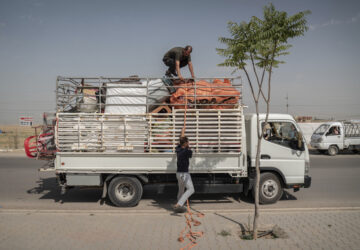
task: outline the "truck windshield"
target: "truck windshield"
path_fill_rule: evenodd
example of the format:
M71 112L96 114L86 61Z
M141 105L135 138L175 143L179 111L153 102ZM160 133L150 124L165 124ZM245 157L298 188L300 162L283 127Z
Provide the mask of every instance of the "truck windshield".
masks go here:
M326 124L323 124L315 130L314 134L316 134L323 135L328 129L330 125Z

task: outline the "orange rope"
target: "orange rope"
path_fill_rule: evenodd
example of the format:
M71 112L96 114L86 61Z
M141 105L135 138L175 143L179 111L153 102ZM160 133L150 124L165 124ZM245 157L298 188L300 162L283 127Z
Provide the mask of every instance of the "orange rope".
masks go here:
M192 226L197 226L201 225L201 222L193 218L194 213L192 213L189 205L189 201L187 199L187 211L184 216L186 219L186 227L182 230L178 239L179 242L184 242L185 238L183 237L185 237L190 241L185 247L180 249L181 250L190 249L197 245L197 244L196 240L204 235L204 232L201 231L195 232L192 231ZM200 213L195 213L196 216L200 218L204 217L204 214L199 212ZM185 231L187 232L184 236Z
M184 216L186 220L186 225L184 229L182 230L178 239L179 242L184 242L185 238L183 237L185 237L190 241L185 247L181 248L179 250L183 250L187 249L188 250L196 246L197 244L196 240L204 235L204 232L201 231L195 232L192 231L192 226L197 226L201 225L201 222L193 218L194 213L192 213L190 207L188 199L187 202L187 211L184 215ZM185 100L184 121L184 128L186 128L186 124L187 104L187 91L185 91ZM196 216L200 218L204 217L204 213L198 212L200 213L195 213ZM187 232L185 235L183 233Z

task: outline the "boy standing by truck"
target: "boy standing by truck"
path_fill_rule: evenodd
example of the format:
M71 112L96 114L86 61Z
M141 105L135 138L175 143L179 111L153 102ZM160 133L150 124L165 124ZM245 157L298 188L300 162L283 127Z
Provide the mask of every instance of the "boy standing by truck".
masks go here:
M189 147L189 143L188 139L185 135L185 127L181 130L180 143L176 148L177 160L177 171L176 175L178 182L178 193L177 197L178 201L173 207L175 211L179 211L183 206L187 199L195 192L192 181L191 176L189 172L189 160L192 156L192 151ZM184 191L186 187L186 193Z

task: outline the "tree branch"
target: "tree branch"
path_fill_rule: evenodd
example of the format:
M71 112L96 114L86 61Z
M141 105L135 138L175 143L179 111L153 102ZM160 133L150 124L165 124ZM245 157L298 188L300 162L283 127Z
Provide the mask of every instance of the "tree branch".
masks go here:
M248 73L246 69L245 68L244 66L243 69L245 73L249 83L252 95L253 95L253 98L255 102L258 102L258 98L256 98L252 83ZM243 63L242 59L241 62L242 63Z

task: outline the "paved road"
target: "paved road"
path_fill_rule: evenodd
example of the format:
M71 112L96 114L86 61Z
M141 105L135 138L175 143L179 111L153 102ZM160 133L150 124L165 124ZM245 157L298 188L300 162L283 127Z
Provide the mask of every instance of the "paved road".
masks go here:
M9 157L5 155L0 155L0 208L14 209L75 210L111 210L118 209L107 202L103 203L100 200L102 190L93 188L82 189L78 188L71 189L64 196L60 195L60 189L57 184L53 173L40 173L41 180L37 170L43 162L20 157ZM360 155L344 155L332 157L324 155L311 155L311 175L313 180L311 189L303 189L295 193L291 190L287 191L277 204L263 206L262 209L301 208L350 207L360 207L360 183L359 179L360 173ZM206 210L224 210L253 209L252 201L240 195L230 195L198 194L193 197L192 202L193 209ZM169 210L171 203L175 202L175 192L160 195L150 189L146 189L142 200L135 210L139 211L160 210ZM132 210L135 208L120 208Z

